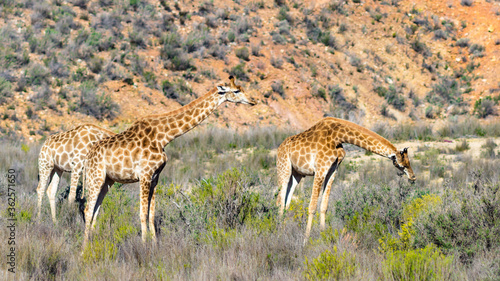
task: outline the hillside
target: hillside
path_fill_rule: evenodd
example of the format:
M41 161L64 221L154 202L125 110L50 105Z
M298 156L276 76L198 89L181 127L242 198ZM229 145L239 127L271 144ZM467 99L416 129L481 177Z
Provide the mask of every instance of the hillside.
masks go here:
M500 95L500 82L496 74L499 69L500 45L500 7L498 2L465 0L445 1L282 1L183 1L99 0L43 1L23 0L19 1L4 1L1 7L0 38L3 43L0 47L0 125L1 135L37 140L49 134L70 128L82 122L92 122L119 131L142 115L166 112L182 106L233 75L245 89L261 101L257 106L251 107L224 104L205 123L222 127L275 126L305 129L324 116L335 116L351 120L369 127L381 122L432 122L455 115L461 118L476 115L487 120L496 117Z

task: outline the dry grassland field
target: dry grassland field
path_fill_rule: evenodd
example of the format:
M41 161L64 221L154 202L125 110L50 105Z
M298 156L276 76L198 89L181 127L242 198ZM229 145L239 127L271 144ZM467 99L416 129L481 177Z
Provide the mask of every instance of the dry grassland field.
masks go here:
M248 0L0 0L0 280L492 280L500 280L500 4L499 0L276 0L272 1ZM81 177L77 183L76 201L69 204L71 175L63 172L53 199L56 223L53 219L48 196L45 192L38 217L39 155L43 144L52 136L88 122L116 133L132 128L141 117L190 108L185 105L208 96L233 100L214 108L199 126L175 139L163 148L168 160L157 180L155 191L154 237L148 234L142 239L140 183L113 184L102 202L88 243L84 245L84 209L94 195ZM355 123L383 136L400 150L406 148L417 181L411 183L394 165L391 160L354 145L344 144L345 156L333 181L323 230L319 207L313 217L310 236L305 240L314 177L305 177L298 185L284 214L280 216L277 168L278 147L287 137L303 132L325 117L335 117ZM178 115L169 116L172 126L181 127ZM181 122L191 122L197 116L188 116Z
M386 127L379 133L391 135L397 147L409 147L409 154L417 179L413 185L399 175L389 160L351 145L345 145L347 155L334 182L324 231L320 231L318 216L314 219L311 236L306 246L302 245L312 182L311 178L304 179L295 193L290 207L281 219L275 204L277 192L275 159L277 147L284 138L295 133L273 128L254 128L243 133L227 129L205 128L194 131L171 143L166 149L169 160L157 185L155 226L158 236L157 243L141 241L140 233L138 184L114 185L104 200L90 244L81 252L84 225L80 211L85 199L68 206L69 176L63 176L57 195L57 225L52 222L48 201L45 196L40 220L36 216L37 158L41 143L26 143L8 139L1 143L2 186L10 189L2 189L2 252L8 254L11 248L8 241L14 241L15 275L7 271L13 267L4 262L2 266L2 276L10 280L84 279L149 280L288 280L293 279L394 280L497 280L500 273L500 225L499 221L500 195L499 124L487 127L468 121L441 129L440 133L455 132L445 135L420 127ZM11 209L8 198L14 198L15 208ZM15 225L13 235L8 227L12 221ZM489 130L496 135L478 136ZM8 183L8 175L14 175L13 183Z

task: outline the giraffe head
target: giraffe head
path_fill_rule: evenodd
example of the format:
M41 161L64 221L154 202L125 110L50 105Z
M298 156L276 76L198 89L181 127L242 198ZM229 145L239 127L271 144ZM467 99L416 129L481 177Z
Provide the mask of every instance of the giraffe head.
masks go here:
M390 157L393 161L394 166L400 170L401 172L400 176L401 175L406 174L409 180L409 181L413 182L417 179L411 167L410 162L408 155L408 149L407 147L397 152L396 153L391 155Z
M257 103L256 100L246 93L241 86L235 84L234 81L235 80L233 76L229 77L230 82L230 86L217 86L218 93L222 96L224 96L225 100L236 103L238 103L254 105Z

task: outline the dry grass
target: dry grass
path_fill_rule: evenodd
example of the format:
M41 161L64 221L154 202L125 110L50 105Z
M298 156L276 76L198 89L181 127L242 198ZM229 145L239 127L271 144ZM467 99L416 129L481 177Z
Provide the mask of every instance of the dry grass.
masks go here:
M403 223L402 212L406 205L425 194L433 194L443 198L443 208L415 218L415 224L440 229L428 216L459 208L464 195L473 204L485 204L480 195L498 190L500 163L498 159L475 160L467 156L460 156L460 165L451 165L431 150L422 151L422 156L412 160L412 165L419 178L413 186L397 176L391 161L375 160L356 163L344 162L334 183L327 220L327 230L322 232L316 217L308 246L301 246L312 179L307 177L296 192L292 205L283 219L278 218L275 203L276 187L275 156L271 153L290 132L280 131L272 127L240 133L231 130L215 129L193 132L167 146L168 163L157 188L156 224L159 242L154 245L141 242L138 212L138 189L136 185L114 186L105 198L88 254L80 256L83 228L83 223L77 206L68 206L63 198L68 188L68 179L62 179L57 216L60 222L54 226L50 218L48 204L44 201L41 221L36 220L36 160L40 144L22 145L18 142L4 141L1 145L3 152L0 162L3 174L9 168L16 169L18 177L16 188L18 225L16 235L17 269L20 279L49 280L69 279L156 280L299 280L306 277L305 273L314 264L319 271L323 265L322 256L335 255L334 264L341 270L350 266L350 270L338 275L351 280L376 280L405 272L378 250L381 237L399 237ZM500 254L497 249L499 239L490 241L490 247L482 247L484 240L479 236L475 253L463 261L460 247L439 248L451 262L438 263L439 270L451 274L449 278L455 280L489 278L498 278ZM418 231L410 240L412 249L426 261L426 252L419 252L433 236L419 236ZM494 220L490 225L474 225L476 233L494 233L499 224ZM462 235L451 239L455 245L467 240ZM497 206L499 200L490 196L488 205ZM7 231L2 227L0 239L6 242ZM7 243L0 243L0 251L7 253ZM0 209L6 210L6 201L2 199ZM2 222L5 223L6 213L1 212ZM342 259L342 253L348 253L349 259ZM424 271L419 273L422 279L428 273ZM440 169L446 169L448 173L439 173ZM6 270L6 264L1 264L2 270ZM398 255L411 253L398 251ZM463 194L457 198L452 194Z

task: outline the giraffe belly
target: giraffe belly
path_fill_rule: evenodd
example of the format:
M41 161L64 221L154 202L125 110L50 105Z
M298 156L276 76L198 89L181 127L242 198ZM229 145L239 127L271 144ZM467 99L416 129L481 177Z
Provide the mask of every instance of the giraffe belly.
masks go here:
M132 168L124 168L117 171L113 169L107 169L106 172L106 176L112 180L116 182L123 183L131 183L139 181L139 177Z
M293 169L300 174L306 176L310 176L314 175L314 157L310 154L300 155L302 154L297 153L293 153L290 158L291 160Z

